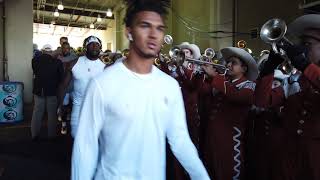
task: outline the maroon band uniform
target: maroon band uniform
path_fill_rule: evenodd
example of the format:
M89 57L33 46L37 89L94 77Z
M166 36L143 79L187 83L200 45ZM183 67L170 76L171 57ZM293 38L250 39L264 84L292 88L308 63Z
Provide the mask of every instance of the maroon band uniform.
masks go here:
M212 179L224 180L237 179L245 179L244 167L245 155L245 150L247 127L247 118L250 108L253 103L253 99L255 87L255 82L250 81L243 77L240 79L231 82L221 75L217 75L213 79L211 84L213 89L212 95L205 108L208 110L206 116L208 117L205 131L204 154L203 153L204 162L207 168L209 174Z

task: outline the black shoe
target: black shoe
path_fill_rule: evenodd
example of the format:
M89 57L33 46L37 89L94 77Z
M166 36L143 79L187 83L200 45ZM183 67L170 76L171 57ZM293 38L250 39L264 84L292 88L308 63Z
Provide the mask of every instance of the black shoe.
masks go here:
M32 137L32 142L39 142L40 140L39 136L36 136Z
M66 135L67 133L67 126L65 122L63 122L61 129L61 134Z

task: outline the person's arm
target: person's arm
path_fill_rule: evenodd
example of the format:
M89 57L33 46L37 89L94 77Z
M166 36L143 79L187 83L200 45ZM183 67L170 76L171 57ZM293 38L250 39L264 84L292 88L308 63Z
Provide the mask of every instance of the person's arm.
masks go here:
M190 176L192 180L208 180L210 179L204 166L199 157L196 149L190 138L187 127L186 122L186 118L184 106L181 92L177 84L175 95L176 98L170 108L171 110L171 115L172 119L168 120L167 129L166 133L170 147L175 156L182 165L186 170Z
M253 104L254 93L255 87L255 83L253 82L251 82L245 85L241 88L239 89L234 85L227 81L226 81L225 77L221 75L218 75L214 77L212 81L212 87L222 92L226 95L227 99L233 102L249 105Z
M270 74L266 76L265 76L257 81L257 85L255 91L255 103L254 103L257 107L268 108L275 107L280 105L284 102L285 98L283 87L282 85L273 88L274 74Z
M90 83L87 90L82 106L79 118L79 123L77 131L75 137L74 145L73 146L72 161L71 180L89 180L93 179L95 174L98 162L99 152L99 136L103 125L103 121L105 116L103 100L104 100L103 95L101 88L94 79Z
M58 79L59 85L62 81L64 76L64 69L63 65L61 61L57 60L58 64L58 70L57 68L58 74Z
M303 73L312 84L320 90L320 67L315 64L311 63L311 64L307 66Z
M66 90L69 84L72 79L72 70L73 66L77 63L77 60L74 60L67 64L64 74L64 77L62 81L59 86L58 93L58 106L59 110L61 108L63 104L63 100L66 92Z

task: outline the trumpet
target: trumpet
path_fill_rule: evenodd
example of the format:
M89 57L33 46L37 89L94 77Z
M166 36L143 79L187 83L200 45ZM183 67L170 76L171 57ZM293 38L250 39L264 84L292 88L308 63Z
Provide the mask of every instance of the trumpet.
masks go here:
M275 18L269 20L261 27L260 36L263 41L269 44L271 44L272 48L272 50L276 53L281 53L279 54L284 55L285 55L285 51L282 49L280 49L280 52L279 51L277 45L282 45L286 44L289 45L293 45L293 43L286 38L285 35L287 30L287 26L285 22L284 21L280 19Z
M175 62L178 66L182 66L182 64L186 61L199 65L211 65L215 68L220 72L224 72L221 74L227 74L225 73L229 70L226 66L219 64L211 62L211 60L214 56L215 54L213 49L211 48L207 48L205 51L204 55L201 56L199 61L198 59L186 58L184 53L180 48L175 46L176 47L171 48L169 52L169 57L171 58L172 62Z
M285 22L284 21L280 19L274 18L275 19L268 20L262 27L260 32L260 36L263 41L269 44L271 44L272 48L272 49L275 53L279 54L285 58L285 62L278 67L280 69L286 73L288 74L292 72L293 72L294 68L291 64L291 62L286 55L286 53L283 49L279 48L279 51L277 46L281 46L286 45L292 46L294 44L289 40L285 37L285 35L287 30L287 26Z
M163 62L167 64L171 62L171 59L167 56L169 55L163 54L160 52L158 57L156 59L155 57L154 64L159 67L161 64L161 62ZM164 44L165 44L169 45L173 43L173 39L172 36L168 35L165 35L163 41L164 39L164 43L162 46L163 48Z

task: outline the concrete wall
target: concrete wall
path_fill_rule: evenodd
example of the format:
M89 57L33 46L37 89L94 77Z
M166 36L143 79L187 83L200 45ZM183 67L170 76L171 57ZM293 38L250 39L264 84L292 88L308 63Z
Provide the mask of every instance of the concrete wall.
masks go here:
M126 9L125 8L121 8L120 10L115 13L115 22L116 28L114 33L116 38L116 50L121 50L128 48L129 44L129 42L125 34L125 26L123 22L124 17L126 12Z
M33 5L33 0L10 0L6 2L6 18L7 16L6 25L6 42L8 62L8 70L10 81L19 81L24 83L24 102L28 103L32 102L32 71L31 64L33 44L32 40L33 34L33 17L32 13Z
M198 44L201 50L209 46L210 38L207 33L210 29L210 15L211 9L210 4L210 0L196 0L198 1L190 0L173 0L172 5L172 23L168 25L172 27L172 35L174 39L174 44L179 44L185 41L192 43Z
M115 31L115 21L110 21L110 24L109 22L108 27L106 31L104 31L104 33L102 41L106 44L103 48L105 50L107 50L107 44L110 43L111 43L111 49L109 50L114 51L116 50L115 43L116 45L116 38L115 40L113 32Z
M2 19L3 11L3 5L4 4L0 3L0 80L4 79L3 78L3 74L2 71L3 65L2 60L3 62L3 46L4 48L3 43L3 17Z

